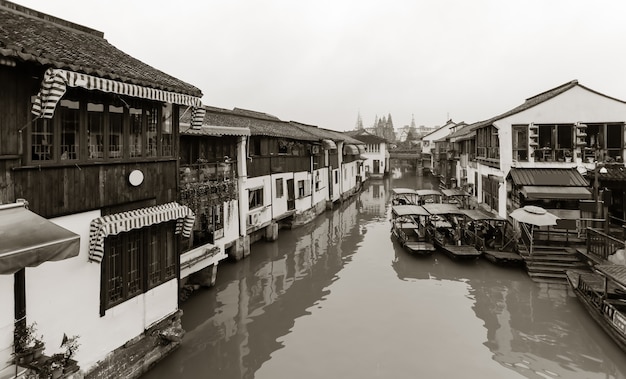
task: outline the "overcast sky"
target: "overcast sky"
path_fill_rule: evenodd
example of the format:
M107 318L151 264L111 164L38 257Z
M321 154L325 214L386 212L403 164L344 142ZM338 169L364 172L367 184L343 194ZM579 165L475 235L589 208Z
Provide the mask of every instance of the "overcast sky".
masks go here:
M272 114L283 120L291 120L341 131L354 129L359 112L366 127L371 126L376 118L391 114L395 128L410 124L413 114L417 125L435 126L444 124L447 119L472 123L500 114L522 103L526 98L575 79L583 86L626 101L626 1L540 0L513 1L497 0L379 0L184 0L172 1L150 0L12 0L17 3L103 32L106 39L119 49L152 66L200 88L206 105L230 109L236 107Z

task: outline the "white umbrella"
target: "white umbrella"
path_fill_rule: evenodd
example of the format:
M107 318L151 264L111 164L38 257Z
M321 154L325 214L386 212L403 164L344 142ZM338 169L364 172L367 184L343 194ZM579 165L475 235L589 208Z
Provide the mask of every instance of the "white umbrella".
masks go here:
M553 214L548 212L543 208L536 206L523 206L525 207L514 210L510 215L512 218L520 222L537 226L553 226L557 224L556 220L560 218Z

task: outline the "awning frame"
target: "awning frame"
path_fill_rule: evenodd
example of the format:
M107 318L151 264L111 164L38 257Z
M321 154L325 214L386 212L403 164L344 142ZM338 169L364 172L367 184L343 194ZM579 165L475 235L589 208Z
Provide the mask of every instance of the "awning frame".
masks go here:
M107 236L114 235L152 225L175 220L177 221L175 234L181 234L185 237L190 237L195 219L195 215L192 210L188 207L175 202L165 204L99 217L91 221L89 239L89 261L99 263L102 261L104 254L104 241Z
M194 96L146 87L80 73L61 69L47 68L42 81L40 90L36 97L31 111L35 116L46 119L52 119L56 106L67 90L67 86L99 91L163 102L177 104L192 107L191 122L191 127L199 127L203 123L205 112L200 98Z

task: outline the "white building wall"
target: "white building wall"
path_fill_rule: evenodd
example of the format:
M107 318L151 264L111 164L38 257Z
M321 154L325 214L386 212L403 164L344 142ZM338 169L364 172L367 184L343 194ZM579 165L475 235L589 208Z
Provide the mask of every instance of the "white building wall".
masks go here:
M336 168L332 170L332 175L331 175L333 182L332 190L331 199L333 202L339 199L342 192L341 188L342 178L341 180L342 170L338 168Z
M341 194L345 194L356 187L356 177L358 174L358 161L354 161L347 163L343 163L342 168L341 178L340 179L342 183L341 190Z
M313 177L313 205L314 205L322 201L326 202L329 198L328 187L328 167L323 168L314 170ZM315 183L319 178L319 185L317 190L315 190Z
M264 223L272 221L272 202L271 179L270 175L256 177L248 178L245 182L245 187L247 191L245 191L245 197L241 200L248 203L249 195L249 191L258 188L263 188L263 205L253 209L249 209L246 222L249 222L250 216L257 220L256 226Z
M3 369L9 367L9 363L12 359L11 355L13 350L13 342L14 320L15 313L14 310L14 275L0 275L0 378Z
M47 354L58 352L64 333L69 336L79 335L80 348L75 356L82 369L87 369L106 356L110 352L141 333L152 324L172 314L177 311L178 287L177 280L173 279L143 294L107 310L104 316L100 317L101 264L88 262L88 249L89 227L91 220L101 216L98 210L49 220L80 235L80 252L77 257L57 262L46 262L36 268L26 268L26 306L28 323L36 322L39 333L43 334Z
M311 177L310 173L305 171L301 172L297 172L292 175L294 175L295 197L296 195L295 206L296 212L300 213L309 209L312 207L312 198ZM300 198L299 191L299 182L304 180L305 192L307 187L309 195L306 195Z
M288 193L287 180L293 178L294 176L292 172L288 173L284 173L276 174L271 175L272 193L272 208L273 218L278 218L284 214L288 211ZM280 178L283 182L283 194L281 198L277 197L277 191L276 180Z

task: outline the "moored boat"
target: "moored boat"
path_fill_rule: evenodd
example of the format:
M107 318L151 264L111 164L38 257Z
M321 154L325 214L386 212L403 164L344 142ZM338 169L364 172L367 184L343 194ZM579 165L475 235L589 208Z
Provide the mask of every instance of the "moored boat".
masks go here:
M418 205L418 197L417 190L409 188L392 188L391 192L392 194L392 205Z
M626 352L626 266L614 264L594 266L595 272L587 272L576 270L566 270L566 276L570 285L577 297L591 316L622 350Z
M415 191L418 198L417 205L421 205L433 203L442 203L444 195L439 190L433 189L420 189Z
M456 206L452 204L442 203L431 203L422 205L430 214L427 224L427 229L435 247L453 258L460 259L474 259L479 257L483 254L474 245L463 242L461 231L461 223L464 216L461 210Z
M412 254L423 255L430 255L436 250L426 230L426 224L429 214L422 206L412 205L397 205L392 207L391 217L392 227L391 234L395 237L405 250Z
M484 257L493 263L508 265L522 265L524 262L522 257L514 251L512 242L505 239L508 222L498 215L491 213L481 209L461 209L465 217L462 228L462 238L465 243L473 245L480 251L482 251Z

